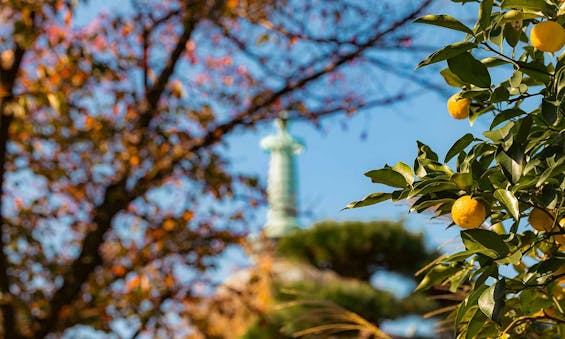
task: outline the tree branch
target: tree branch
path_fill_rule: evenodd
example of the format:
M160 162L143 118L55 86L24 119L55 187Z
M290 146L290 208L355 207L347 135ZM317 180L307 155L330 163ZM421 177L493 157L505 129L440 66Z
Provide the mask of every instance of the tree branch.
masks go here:
M78 294L82 286L96 267L102 264L102 259L99 249L104 240L104 236L110 228L114 217L128 206L131 201L138 197L128 193L126 185L128 179L127 174L125 176L107 188L103 201L95 210L93 220L94 229L88 232L82 242L80 255L72 264L70 268L63 276L63 284L54 294L50 302L50 309L47 315L38 321L38 329L35 333L35 338L43 338L56 327L58 315L62 307L71 303ZM184 29L176 45L158 79L147 92L146 97L148 106L142 114L138 123L138 129L143 131L149 124L154 115L153 113L178 62L183 53L185 46L198 22L198 18L192 17L185 21ZM144 139L148 133L143 133Z
M253 104L230 120L217 125L211 129L201 138L195 139L193 144L185 149L185 152L174 157L167 168L162 168L145 176L138 181L132 191L132 195L140 196L149 190L151 181L162 179L167 176L178 162L207 147L214 145L218 142L228 133L232 131L239 126L252 124L269 118L270 114L257 114L283 96L335 70L344 64L360 56L365 50L369 48L377 42L383 37L399 29L422 13L434 0L425 0L422 4L413 11L401 19L391 24L386 30L376 33L371 39L360 45L361 47L347 54L342 55L339 59L329 64L321 70L317 72L293 82L289 81L287 85L277 91L255 100Z
M4 184L7 156L7 146L9 139L9 130L13 117L12 112L9 112L9 105L14 103L14 98L13 91L16 79L26 50L20 44L16 44L12 54L14 55L12 65L7 69L0 68L0 87L7 93L4 97L0 99L0 196L4 196ZM7 338L20 338L15 323L15 312L13 306L13 296L10 291L10 278L8 272L9 263L5 251L5 238L4 234L8 234L7 230L8 224L4 221L3 206L4 199L0 199L0 308L3 321L4 336Z
M433 0L425 0L418 8L402 19L393 23L389 28L376 34L353 52L339 56L338 60L332 63L315 73L295 81L290 82L283 88L258 100L249 107L228 122L222 123L211 129L204 137L196 139L185 151L167 166L154 173L139 180L128 193L127 188L128 174L106 189L103 201L95 210L93 220L94 229L88 232L82 242L82 249L80 254L63 277L63 284L54 294L50 303L50 309L45 317L38 320L34 338L43 338L56 328L59 313L62 307L71 303L96 267L102 264L102 258L99 249L104 240L104 236L111 226L114 218L119 212L127 208L130 202L146 193L153 185L155 179L166 177L174 168L176 164L187 156L214 145L220 141L225 134L251 121L255 122L267 119L271 115L258 113L271 105L283 96L294 91L315 80L335 70L344 64L358 57L368 48L375 44L384 36L397 30L416 17L431 4ZM146 93L146 107L142 110L138 124L138 131L144 132L153 118L160 99L194 29L199 21L197 17L185 21L184 29L178 41L165 66L156 81ZM148 133L142 133L142 140L136 146L143 145L148 137ZM223 1L217 1L211 11L217 8Z

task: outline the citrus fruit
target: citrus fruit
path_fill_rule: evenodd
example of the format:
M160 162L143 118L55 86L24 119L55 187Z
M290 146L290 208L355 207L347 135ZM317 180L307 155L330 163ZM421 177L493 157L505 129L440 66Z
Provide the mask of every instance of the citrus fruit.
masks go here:
M467 195L461 197L456 200L452 207L451 212L453 220L457 225L463 228L477 228L482 224L486 217L486 211L485 207L481 201L474 199L471 196Z
M532 44L535 48L544 52L555 52L561 49L565 44L565 29L559 24L553 21L546 21L536 24L532 29L530 35L530 40Z
M471 99L467 98L461 98L460 92L453 95L448 99L447 104L447 108L449 113L453 118L458 119L463 119L467 118L469 114L469 110L471 102Z
M539 231L550 231L553 225L553 217L551 213L547 211L540 208L535 207L530 214L528 218L528 221L533 228Z

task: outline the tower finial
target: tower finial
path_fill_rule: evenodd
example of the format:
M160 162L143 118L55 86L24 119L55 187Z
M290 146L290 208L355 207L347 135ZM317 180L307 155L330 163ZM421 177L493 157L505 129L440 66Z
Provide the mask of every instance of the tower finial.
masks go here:
M288 123L288 113L285 111L281 111L280 113L279 111L278 117L275 122L280 131L285 132L287 131Z

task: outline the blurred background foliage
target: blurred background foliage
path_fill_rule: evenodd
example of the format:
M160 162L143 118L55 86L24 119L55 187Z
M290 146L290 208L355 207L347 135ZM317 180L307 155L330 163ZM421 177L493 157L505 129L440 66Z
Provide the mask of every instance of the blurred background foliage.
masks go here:
M385 320L397 319L409 315L420 315L438 308L442 304L421 293L399 297L390 291L377 288L370 281L375 273L385 271L398 274L408 281L414 281L414 272L432 259L436 253L426 249L421 235L408 232L400 222L379 221L369 222L341 222L325 221L314 225L308 229L298 230L261 249L263 253L254 256L256 265L244 271L237 272L219 288L214 300L203 313L205 319L201 319L200 328L207 337L228 338L235 333L246 339L259 338L291 338L296 335L312 338L357 338L372 326L377 327ZM320 332L307 333L308 329L324 326Z

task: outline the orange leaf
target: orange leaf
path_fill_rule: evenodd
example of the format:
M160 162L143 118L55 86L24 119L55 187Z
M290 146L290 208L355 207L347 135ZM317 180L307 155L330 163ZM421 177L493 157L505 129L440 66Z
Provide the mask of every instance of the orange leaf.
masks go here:
M185 211L183 214L183 219L187 221L187 222L192 220L192 219L194 215L192 211Z
M136 155L134 155L129 158L129 162L132 167L134 167L138 166L140 162L140 158Z
M167 231L172 231L176 226L176 225L175 221L171 219L166 219L163 224L163 228Z
M117 277L123 277L126 273L126 269L124 266L120 265L113 265L111 269L112 273Z

